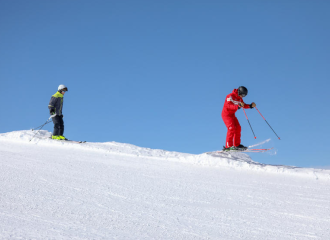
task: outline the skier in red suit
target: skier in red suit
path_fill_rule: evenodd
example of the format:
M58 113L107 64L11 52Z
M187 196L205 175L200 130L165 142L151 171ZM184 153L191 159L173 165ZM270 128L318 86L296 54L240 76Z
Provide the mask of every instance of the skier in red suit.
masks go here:
M241 85L238 89L234 89L233 92L227 95L222 112L222 118L227 128L226 144L224 150L245 150L248 148L241 144L241 127L238 120L235 115L236 111L242 107L247 109L248 108L253 108L257 105L254 102L249 105L244 103L243 99L247 95L248 91L246 87L242 86Z

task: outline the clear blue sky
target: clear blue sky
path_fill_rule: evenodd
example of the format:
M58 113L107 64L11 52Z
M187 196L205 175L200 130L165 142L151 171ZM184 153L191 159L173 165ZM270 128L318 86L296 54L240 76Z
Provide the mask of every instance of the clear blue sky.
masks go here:
M48 103L51 95L55 93L59 84L66 84L69 90L64 99L65 136L70 139L98 142L117 141L145 147L192 153L199 153L220 149L225 144L226 128L221 118L221 112L226 95L239 86L246 86L249 90L248 96L244 99L246 103L256 102L258 108L280 137L280 142L256 110L246 110L257 137L255 141L243 111L236 113L242 127L242 144L249 145L271 138L270 146L274 146L278 151L277 155L252 154L253 160L265 163L292 165L306 167L329 166L330 112L328 108L330 64L330 1L293 0L265 1L184 1L180 0L166 1L125 1L67 1L18 0L0 2L0 58L1 104L0 133L29 129L43 124L49 118ZM53 127L50 123L45 129L51 131Z

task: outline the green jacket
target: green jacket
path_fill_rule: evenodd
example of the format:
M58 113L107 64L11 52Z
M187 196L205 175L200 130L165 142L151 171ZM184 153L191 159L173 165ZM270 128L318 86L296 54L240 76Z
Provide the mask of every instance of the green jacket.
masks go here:
M63 101L63 95L59 92L56 92L51 98L48 107L50 111L50 113L55 113L60 116L62 115Z

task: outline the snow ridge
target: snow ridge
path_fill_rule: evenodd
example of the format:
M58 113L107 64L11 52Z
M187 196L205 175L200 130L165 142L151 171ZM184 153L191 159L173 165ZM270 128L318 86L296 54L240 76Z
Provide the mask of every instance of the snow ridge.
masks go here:
M36 132L29 130L24 130L0 134L0 140L29 144L33 144L56 147L60 147L80 149L84 151L94 151L103 152L106 154L114 155L139 157L191 164L206 167L214 167L231 168L243 171L254 171L272 173L280 173L291 174L303 177L307 177L319 180L330 180L330 170L307 168L301 168L292 166L274 165L263 164L253 161L250 156L244 153L204 153L196 155L194 154L184 153L139 147L131 144L114 142L96 143L92 143L90 142L82 144L67 142L56 141L49 139L51 133L44 130L39 131L37 135L32 139ZM253 147L271 141L268 139L263 142L252 146Z

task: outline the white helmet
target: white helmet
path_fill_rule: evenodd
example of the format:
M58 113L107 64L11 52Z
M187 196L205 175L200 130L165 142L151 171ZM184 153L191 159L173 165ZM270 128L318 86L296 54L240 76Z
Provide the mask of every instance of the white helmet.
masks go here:
M60 84L62 85L59 85L58 90L59 91L68 91L68 88L64 85Z

